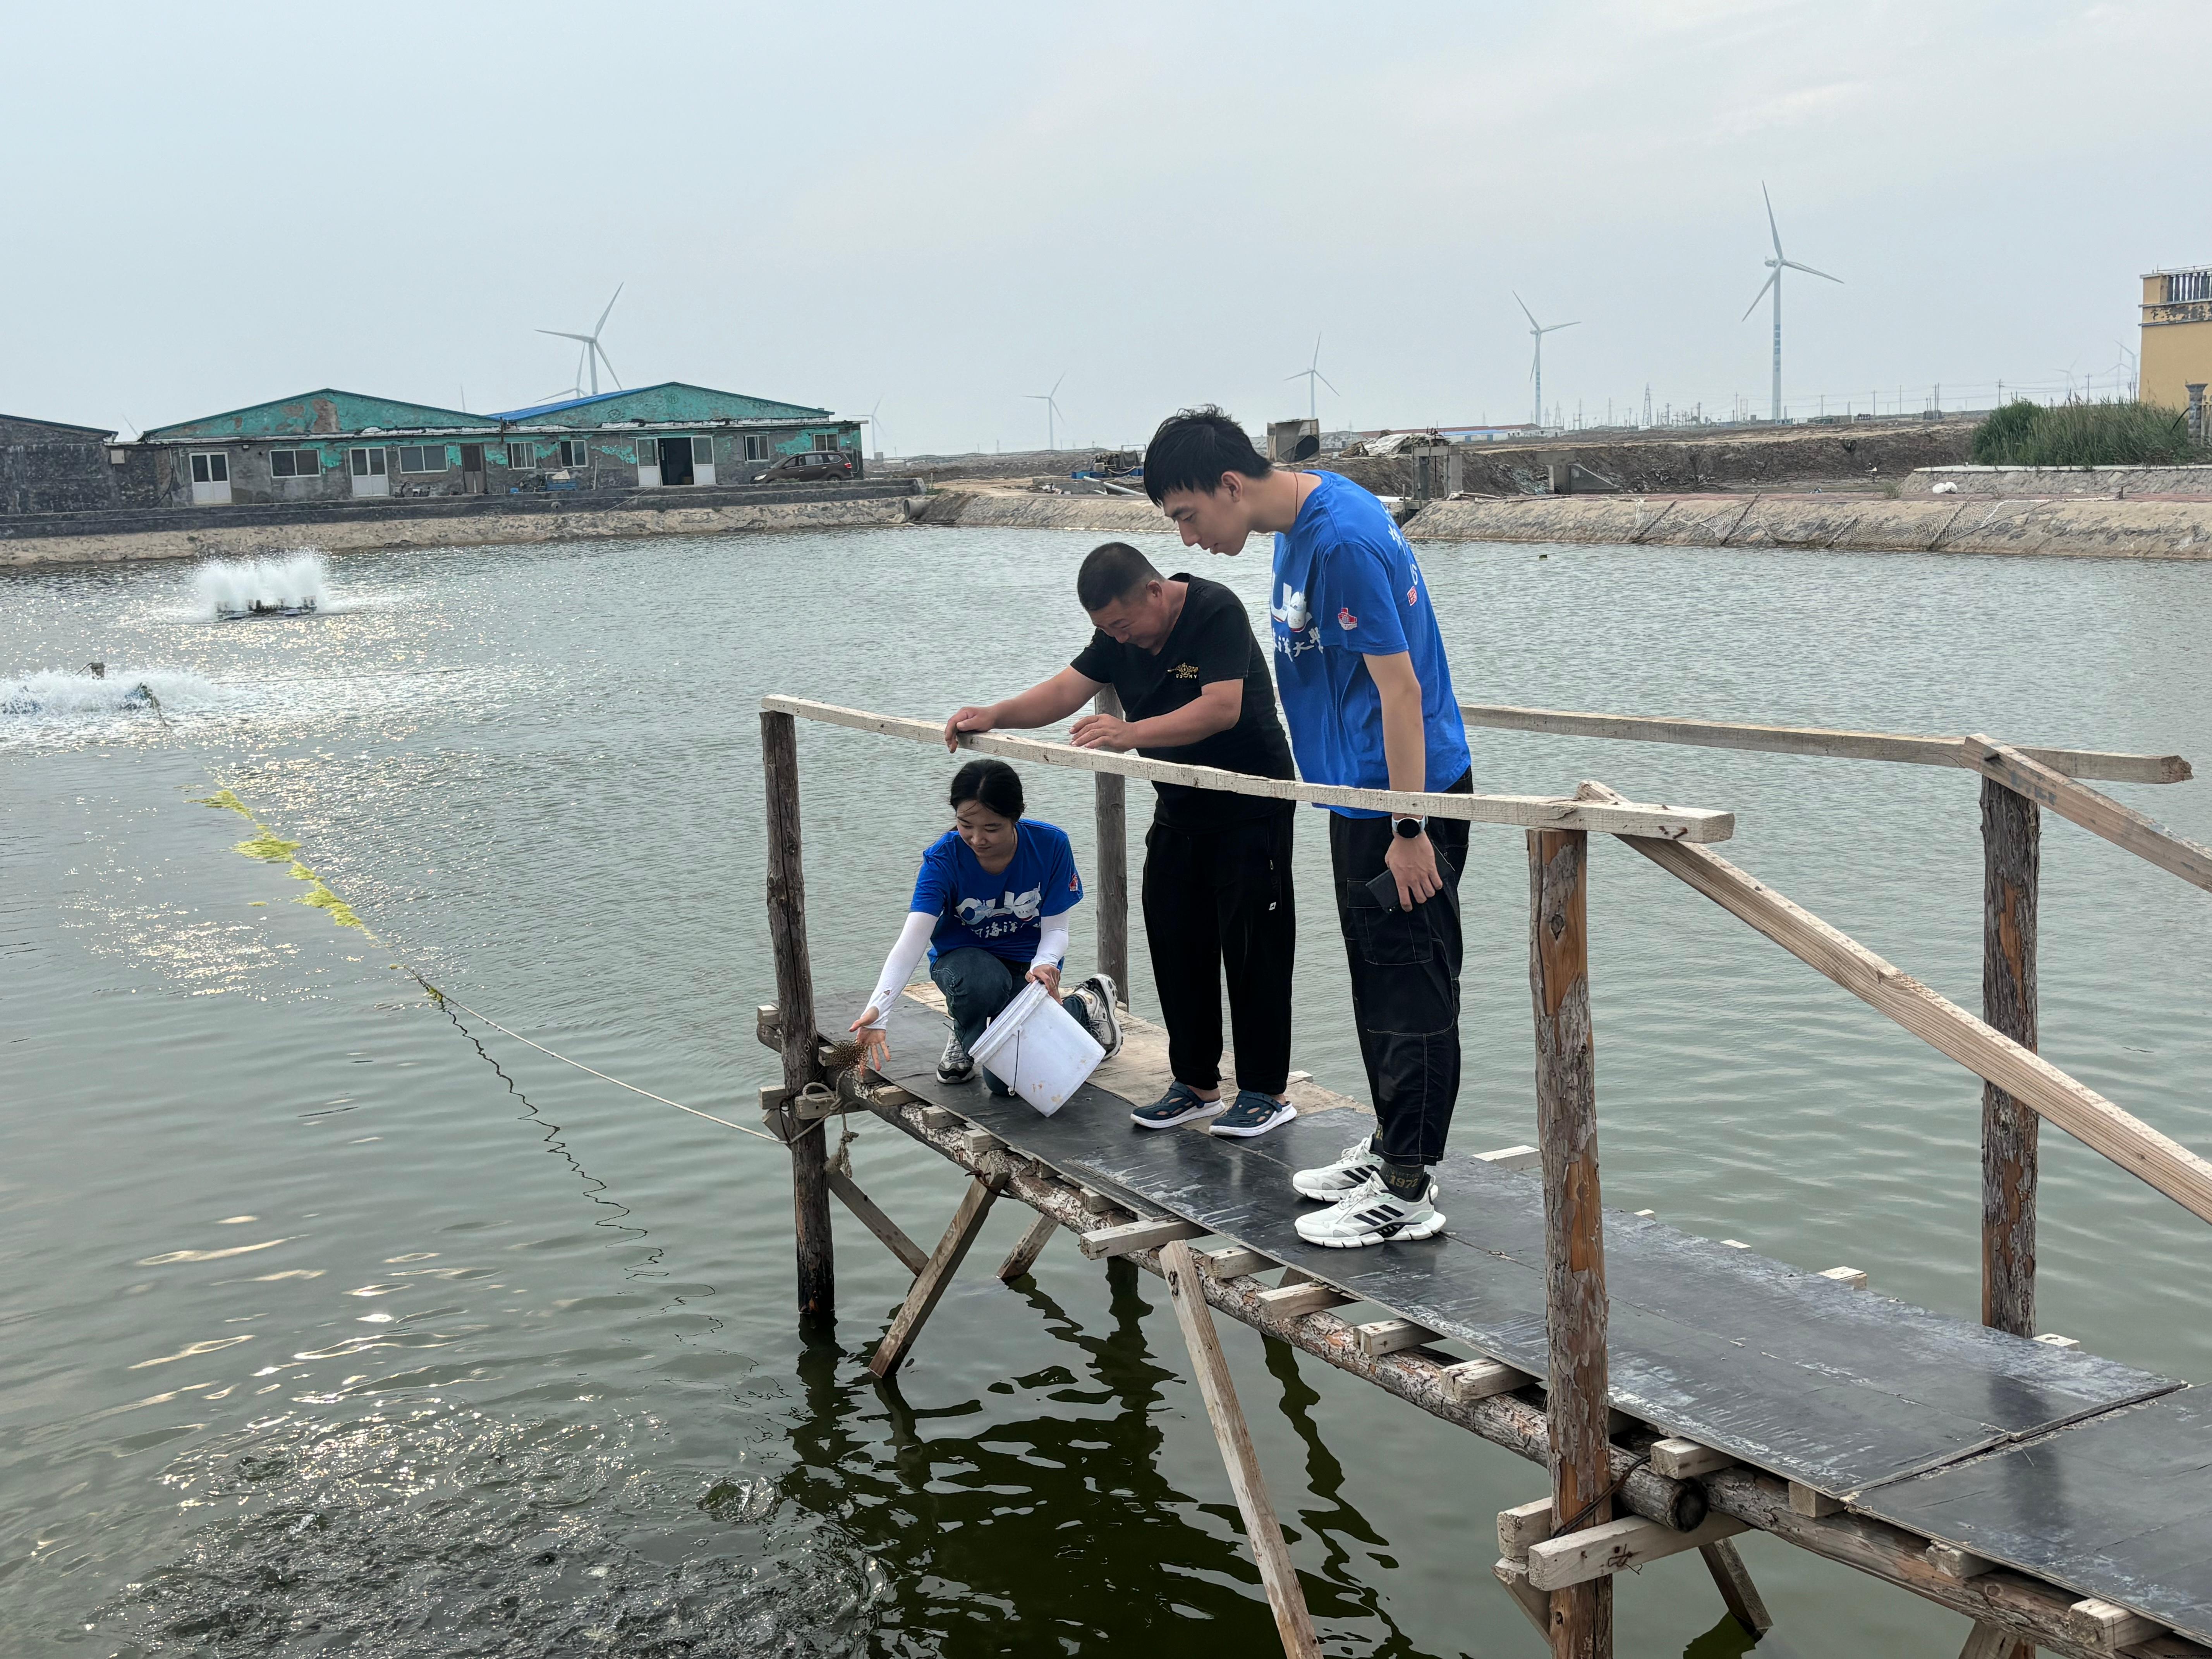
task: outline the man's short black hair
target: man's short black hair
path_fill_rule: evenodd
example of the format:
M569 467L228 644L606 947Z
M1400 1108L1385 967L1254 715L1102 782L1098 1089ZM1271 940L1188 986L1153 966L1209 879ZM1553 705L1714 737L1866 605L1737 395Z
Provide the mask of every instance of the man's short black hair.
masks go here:
M1143 552L1124 543L1111 542L1097 547L1086 556L1079 569L1077 586L1079 600L1086 613L1094 613L1120 600L1146 582L1160 579L1160 574Z
M1144 459L1144 482L1150 498L1157 506L1173 490L1193 489L1212 494L1218 489L1223 475L1233 471L1254 479L1267 477L1272 469L1241 425L1215 405L1182 410L1162 422L1149 443Z

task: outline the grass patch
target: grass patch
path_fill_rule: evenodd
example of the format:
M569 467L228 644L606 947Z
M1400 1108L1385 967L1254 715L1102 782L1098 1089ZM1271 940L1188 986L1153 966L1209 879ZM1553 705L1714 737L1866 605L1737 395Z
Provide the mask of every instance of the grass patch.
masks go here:
M2048 407L2021 399L1996 409L1975 428L1971 459L1978 465L2027 466L2150 465L2202 463L2208 459L2204 449L2190 442L2185 416L2179 410L2136 400L2073 402Z

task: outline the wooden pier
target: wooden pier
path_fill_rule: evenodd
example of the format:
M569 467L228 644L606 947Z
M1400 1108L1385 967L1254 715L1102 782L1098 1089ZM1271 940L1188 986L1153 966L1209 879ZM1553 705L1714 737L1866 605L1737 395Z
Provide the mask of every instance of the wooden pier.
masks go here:
M1993 742L1468 706L1469 724L1962 769L1979 775L1986 854L1984 1017L1962 1010L1711 851L1734 828L1728 812L1632 802L1595 783L1570 797L1404 795L1259 780L997 733L963 740L972 750L1098 774L1100 946L1127 983L1123 778L1161 779L1279 797L1427 812L1522 830L1528 839L1537 1146L1451 1153L1440 1170L1452 1224L1435 1240L1352 1252L1316 1249L1297 1237L1290 1170L1326 1159L1366 1127L1364 1109L1306 1079L1292 1085L1300 1118L1257 1142L1135 1129L1127 1114L1165 1086L1162 1034L1132 1017L1128 1045L1053 1118L933 1074L946 1024L933 988L909 992L895 1009L889 1073L830 1072L816 1024L800 867L796 719L940 744L939 726L777 696L763 700L771 912L780 1001L760 1012L758 1037L783 1057L783 1082L762 1092L763 1114L793 1151L801 1312L834 1310L830 1199L834 1194L915 1276L871 1364L888 1377L914 1346L994 1203L1011 1196L1038 1215L999 1273L1018 1279L1062 1229L1092 1258L1122 1257L1164 1279L1287 1653L1319 1651L1218 1347L1218 1311L1548 1468L1543 1495L1498 1516L1498 1581L1562 1657L1610 1655L1612 1574L1695 1550L1729 1611L1754 1636L1772 1622L1731 1539L1757 1528L1974 1620L1961 1659L2018 1659L2029 1650L2182 1659L2212 1656L2212 1414L2185 1384L2100 1358L2033 1328L2037 1127L2046 1118L2200 1217L2212 1221L2212 1165L2035 1054L2036 901L2043 806L2197 885L2212 890L2212 854L2089 787L2088 779L2178 783L2191 775L2180 758L2024 748ZM1808 1273L1601 1206L1586 922L1592 835L1613 836L1983 1079L1983 1324L1952 1320L1875 1295L1856 1268ZM933 1249L915 1243L824 1154L829 1119L869 1110L969 1174L967 1194Z

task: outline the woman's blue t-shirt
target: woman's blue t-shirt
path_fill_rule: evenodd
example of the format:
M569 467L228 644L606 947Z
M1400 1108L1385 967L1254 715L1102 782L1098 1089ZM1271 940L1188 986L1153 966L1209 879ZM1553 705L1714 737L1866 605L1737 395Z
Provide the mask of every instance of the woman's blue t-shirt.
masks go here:
M933 963L945 951L980 947L1025 968L1034 961L1042 936L1041 917L1060 915L1080 901L1082 887L1068 836L1049 823L1024 818L1018 823L1018 849L1006 870L995 875L986 872L957 831L948 831L924 853L910 910L939 916L930 945Z

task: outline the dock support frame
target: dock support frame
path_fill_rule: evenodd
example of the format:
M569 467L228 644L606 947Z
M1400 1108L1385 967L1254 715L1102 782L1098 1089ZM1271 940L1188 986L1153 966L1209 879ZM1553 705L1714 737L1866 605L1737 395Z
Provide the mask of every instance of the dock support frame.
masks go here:
M1097 840L1097 881L1098 897L1097 948L1099 969L1113 979L1119 1000L1126 1006L1129 1000L1128 884L1125 779L1116 774L1101 772L1095 775ZM1094 700L1097 712L1119 718L1125 713L1115 690L1110 685L1102 687Z
M805 923L795 718L787 714L766 710L760 715L767 815L767 905L778 990L778 1028L785 1096L775 1123L790 1151L793 1170L798 1304L802 1318L830 1320L835 1314L834 1255L823 1120L801 1120L791 1104L809 1085L823 1081Z
M2037 945L2040 843L2039 805L1990 777L1981 784L1981 821L1984 848L1984 1021L2031 1052L2038 1046ZM1982 1316L1984 1325L2027 1338L2036 1334L2035 1287L2039 1115L1996 1084L1984 1080L1982 1093Z

